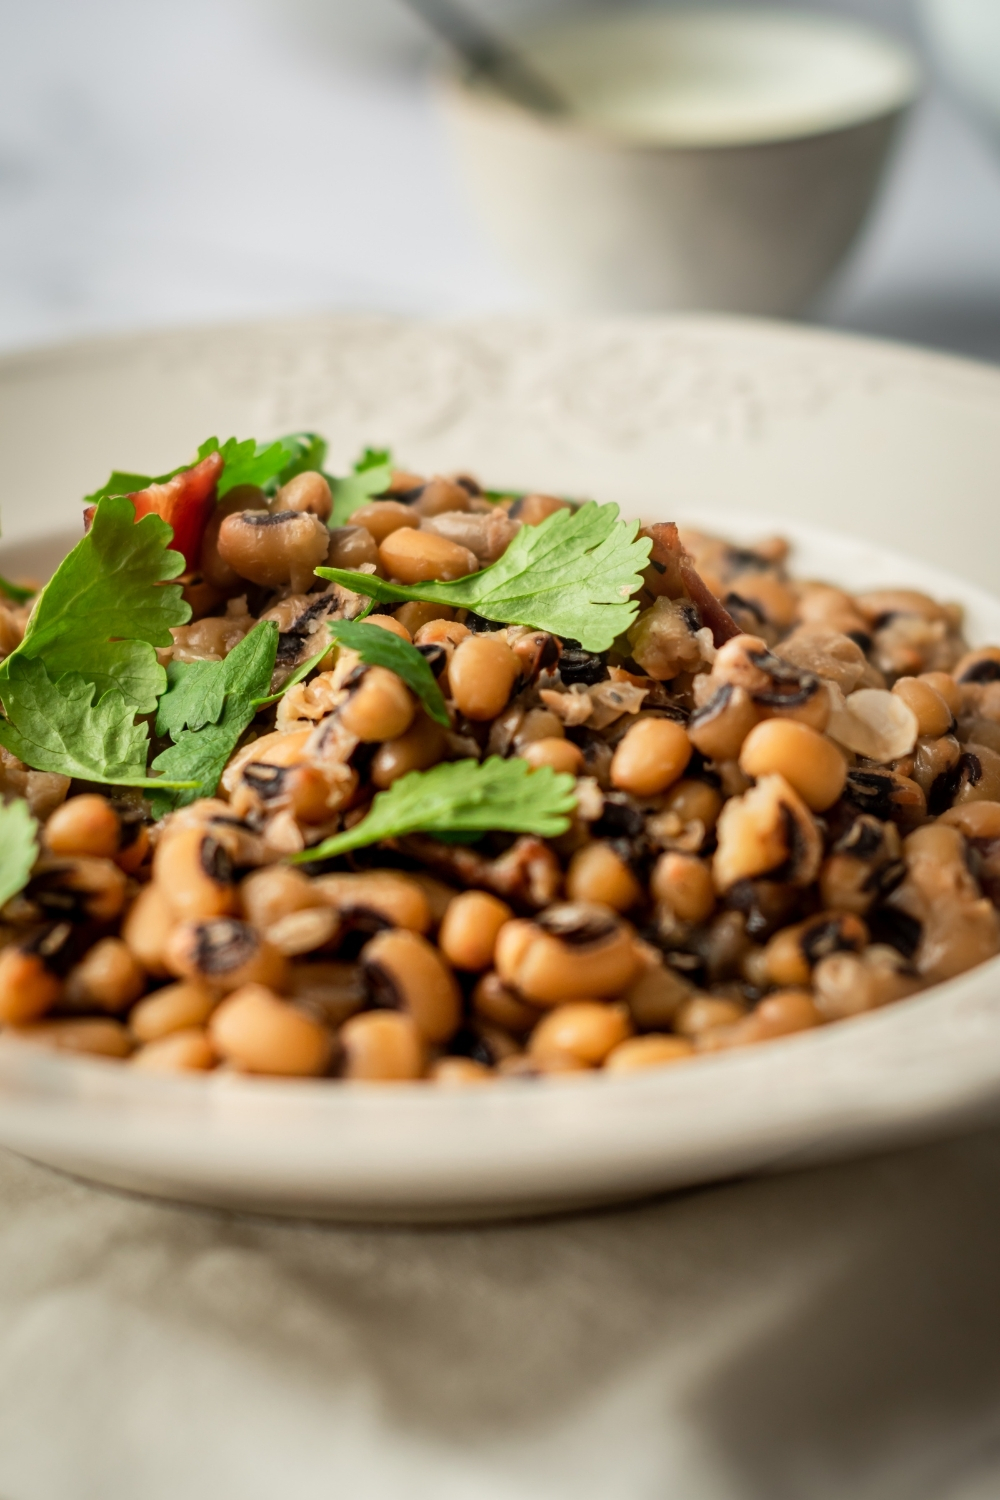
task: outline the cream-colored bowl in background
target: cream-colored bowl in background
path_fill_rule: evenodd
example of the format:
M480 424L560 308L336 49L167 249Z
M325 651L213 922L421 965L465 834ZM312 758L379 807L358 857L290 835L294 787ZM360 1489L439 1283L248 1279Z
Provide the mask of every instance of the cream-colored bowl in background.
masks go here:
M441 95L464 178L480 217L511 265L558 307L601 312L702 308L776 314L798 312L815 296L845 256L875 195L899 121L918 90L919 73L911 53L879 32L842 19L794 12L713 10L657 12L628 11L527 32L519 38L522 50L573 106L568 117L532 114L477 80L451 73L442 82Z

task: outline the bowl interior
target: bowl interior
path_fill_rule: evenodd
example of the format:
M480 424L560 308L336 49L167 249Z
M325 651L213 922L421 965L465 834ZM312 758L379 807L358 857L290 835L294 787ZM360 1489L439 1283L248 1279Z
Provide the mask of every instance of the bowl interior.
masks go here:
M804 136L852 125L896 111L913 97L919 74L914 58L903 46L874 30L839 18L763 9L713 9L656 13L633 11L533 28L520 33L524 52L571 104L579 123L625 141L685 147L752 144Z

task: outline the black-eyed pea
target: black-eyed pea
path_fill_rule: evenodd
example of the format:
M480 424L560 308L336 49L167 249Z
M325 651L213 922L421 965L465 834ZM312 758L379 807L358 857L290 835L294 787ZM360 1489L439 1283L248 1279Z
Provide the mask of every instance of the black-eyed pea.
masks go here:
M135 1005L128 1017L128 1027L135 1040L143 1044L155 1042L174 1033L204 1027L219 1001L218 994L202 983L189 981L168 985L146 996Z
M431 928L435 930L440 927L448 907L458 894L456 888L423 871L411 871L408 877L419 886L425 897L431 917Z
M238 898L230 855L224 845L203 827L182 825L175 828L167 827L156 848L153 863L153 878L178 920L194 920L232 914L237 910Z
M684 824L698 819L707 830L714 828L724 800L719 791L709 782L685 778L677 782L666 792L663 811L674 812Z
M117 853L113 856L116 863L126 875L135 876L146 860L152 847L148 829L144 826L132 824L123 827L123 842Z
M340 930L340 920L337 913L329 907L313 907L284 915L264 930L264 936L274 949L288 958L297 957L320 950L333 942Z
M628 1007L636 1028L645 1031L660 1031L673 1025L674 1018L692 994L691 984L660 960L647 966L621 998Z
M715 905L716 895L710 866L695 856L669 850L660 856L651 876L650 885L651 892L657 902L665 906L682 922L702 923L711 915Z
M351 516L352 525L366 529L379 547L392 534L401 529L416 529L419 525L420 518L411 507L393 500L372 501L356 509Z
M414 644L418 646L435 645L443 645L447 647L456 647L463 641L469 638L472 633L467 626L451 617L453 611L446 617L436 618L418 627L413 636Z
M961 773L953 803L957 805L979 801L1000 801L1000 753L984 745L970 742L964 746L964 753L960 762Z
M611 1073L630 1073L647 1069L662 1067L689 1060L694 1054L694 1048L688 1040L675 1035L650 1033L643 1036L631 1038L622 1042L609 1053L604 1064L605 1071Z
M569 1055L584 1065L594 1067L601 1065L611 1052L632 1034L631 1017L627 1006L621 1003L610 1003L588 1000L578 1000L558 1006L547 1013L537 1024L529 1039L528 1052L532 1058L542 1058L549 1055Z
M377 926L406 929L422 935L428 932L432 924L432 914L427 894L420 881L406 874L389 870L372 870L355 873L333 873L318 877L311 883L318 899L336 912L343 921L362 927L373 918Z
M479 571L479 561L470 550L435 533L402 528L394 531L381 542L379 549L381 564L389 576L409 585L431 581L453 581Z
M692 1039L714 1030L730 1027L742 1020L746 1014L745 1008L734 1001L708 995L695 995L684 1003L677 1011L674 1021L674 1028L681 1037Z
M343 1025L339 1036L342 1052L342 1076L347 1080L359 1082L405 1082L422 1078L426 1065L426 1043L412 1016L406 1013L394 1011L370 1011L354 1016Z
M124 1011L141 996L146 987L146 975L141 965L125 942L115 937L106 937L98 941L69 973L66 984L66 1001L73 1007L102 1009L113 1013Z
M367 565L379 566L378 545L370 530L360 525L352 525L331 529L325 566L358 572Z
M409 631L411 639L415 639L419 630L424 626L433 622L450 622L454 620L455 612L451 607L424 601L407 601L398 607L395 617Z
M431 1067L427 1075L430 1082L446 1086L475 1086L493 1081L495 1075L491 1069L475 1059L457 1056L445 1056L437 1060Z
M508 511L511 520L515 519L528 526L538 526L557 510L572 509L570 502L555 496L540 494L528 494L514 500Z
M348 680L349 697L338 711L339 720L345 729L363 743L374 743L398 738L410 728L417 711L416 701L403 682L394 672L379 666L358 668L356 678Z
M687 734L693 746L706 758L717 761L733 761L739 756L744 740L761 718L761 713L745 687L724 682L714 694L691 718L687 727Z
M47 937L51 936L52 944L59 941L61 928L68 936L68 924L61 924L50 933L20 943L11 944L0 950L0 1025L19 1025L36 1020L59 1001L63 993L63 981L50 966L46 943Z
M807 725L788 718L774 718L759 723L751 730L743 744L739 759L740 768L746 775L755 779L772 774L781 774L813 812L822 812L831 807L841 795L847 778L847 763L843 754L835 743Z
M329 519L332 509L332 495L329 483L321 472L305 471L295 476L279 489L271 506L276 513L285 511L308 512L325 522Z
M412 771L429 769L444 758L447 746L445 729L419 710L415 720L406 732L379 745L370 767L370 779L375 786L381 789L389 788L396 780Z
M126 916L121 931L122 938L145 971L155 978L165 977L169 972L165 957L167 943L176 921L174 911L165 894L158 885L151 883L141 888Z
M313 581L315 568L325 562L329 548L329 533L325 524L316 516L308 512L241 511L226 517L220 526L217 545L220 559L242 578L271 588L290 583L293 593L304 593Z
M944 824L957 827L970 840L982 839L991 840L1000 838L1000 802L982 800L963 803L948 809L941 815L938 821Z
M590 903L576 902L552 905L533 920L516 919L506 924L498 935L495 954L496 969L502 980L529 1000L546 1008L582 995L609 998L626 992L644 968L630 927L610 908Z
M119 916L126 902L128 887L126 876L119 866L110 859L87 856L49 858L43 857L35 867L35 879L41 883L50 899L58 892L62 909L72 909L78 917L101 923L109 923Z
M628 729L615 750L610 769L611 782L618 789L640 797L652 796L664 791L681 777L691 758L692 744L683 726L670 719L643 719Z
M422 485L419 492L412 501L413 508L421 517L431 517L451 512L467 512L470 507L470 491L455 479L439 475L432 478Z
M964 704L961 690L954 676L950 673L939 671L933 671L919 674L917 680L930 686L946 703L953 717L956 718L963 712Z
M494 971L482 976L473 990L472 1007L475 1016L486 1023L498 1027L515 1037L522 1036L532 1029L539 1018L538 1008L530 1006L505 984Z
M577 745L565 738L547 737L525 744L517 753L535 770L546 766L558 773L566 773L576 776L582 774L584 760L583 753Z
M629 866L610 843L594 841L577 850L571 859L566 879L566 893L569 900L603 904L623 913L635 907L643 896L642 887Z
M952 727L953 715L952 710L939 691L925 679L910 677L900 677L893 686L892 693L903 700L917 717L918 735L935 739L948 733Z
M383 614L372 614L365 619L364 624L386 630L408 643L412 643L412 635L403 622L393 615Z
M518 659L505 641L493 635L470 635L457 645L448 667L448 678L452 696L459 711L471 720L483 722L495 718L507 704L519 673Z
M243 916L262 932L285 916L323 904L323 899L314 882L300 870L282 862L260 867L245 877L238 888Z
M118 1059L127 1057L132 1049L132 1042L126 1029L120 1022L107 1018L80 1018L47 1020L11 1029L13 1033L21 1040L72 1053Z
M225 916L195 923L181 923L174 927L165 946L164 959L169 972L181 979L196 980L224 993L252 984L282 989L288 976L288 962L249 924Z
M718 821L718 846L713 861L713 876L717 891L725 892L742 879L750 879L781 869L783 880L794 885L809 885L818 874L823 852L822 836L811 813L784 777L774 774L761 778L753 788L727 802Z
M242 1071L275 1076L318 1076L327 1069L332 1050L332 1040L329 1031L311 1015L282 999L271 988L259 983L248 983L237 989L221 1002L209 1021L209 1040L217 1055Z
M144 1071L166 1073L209 1071L216 1065L216 1055L206 1032L202 1028L195 1027L176 1031L140 1047L130 1058L131 1065Z
M461 996L455 977L439 951L417 932L401 929L378 933L361 951L360 964L374 1004L380 1008L404 1011L411 1016L425 1039L432 1044L449 1040L458 1027L461 1013Z
M761 1001L741 1025L745 1026L752 1035L751 1039L756 1042L793 1034L816 1027L823 1022L812 996L807 990L790 988L770 995Z
M121 837L121 819L106 797L95 794L84 794L69 799L54 811L45 826L44 835L46 846L55 855L113 858L117 854Z
M438 940L441 951L454 967L466 971L478 972L488 969L492 964L497 935L504 924L512 918L512 911L506 903L485 891L469 890L458 895L451 901L441 924Z

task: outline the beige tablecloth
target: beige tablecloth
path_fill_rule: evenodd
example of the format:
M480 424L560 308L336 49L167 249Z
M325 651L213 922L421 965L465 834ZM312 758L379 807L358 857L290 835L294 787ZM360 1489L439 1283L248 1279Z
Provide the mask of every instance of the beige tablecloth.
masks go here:
M731 1500L994 1500L1000 1492L1000 1132L857 1164L706 1190L618 1212L488 1229L377 1231L276 1223L154 1205L90 1188L0 1155L0 1495L5 1500L323 1500L334 1496L410 1500Z

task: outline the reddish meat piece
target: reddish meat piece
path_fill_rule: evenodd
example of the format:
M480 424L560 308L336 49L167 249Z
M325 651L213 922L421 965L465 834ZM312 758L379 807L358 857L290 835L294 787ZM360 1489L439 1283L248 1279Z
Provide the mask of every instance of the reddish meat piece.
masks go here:
M702 579L682 543L675 523L655 523L641 530L640 535L651 537L653 542L650 559L653 575L650 581L652 593L671 598L687 597L696 605L703 624L711 629L716 648L742 632L740 628Z
M223 457L217 452L209 455L197 465L178 474L165 483L152 485L127 497L132 500L137 521L151 512L158 515L174 529L172 547L184 556L187 570L197 568L204 531L216 501L216 487L224 465ZM84 512L85 530L89 530L96 507L90 505Z

